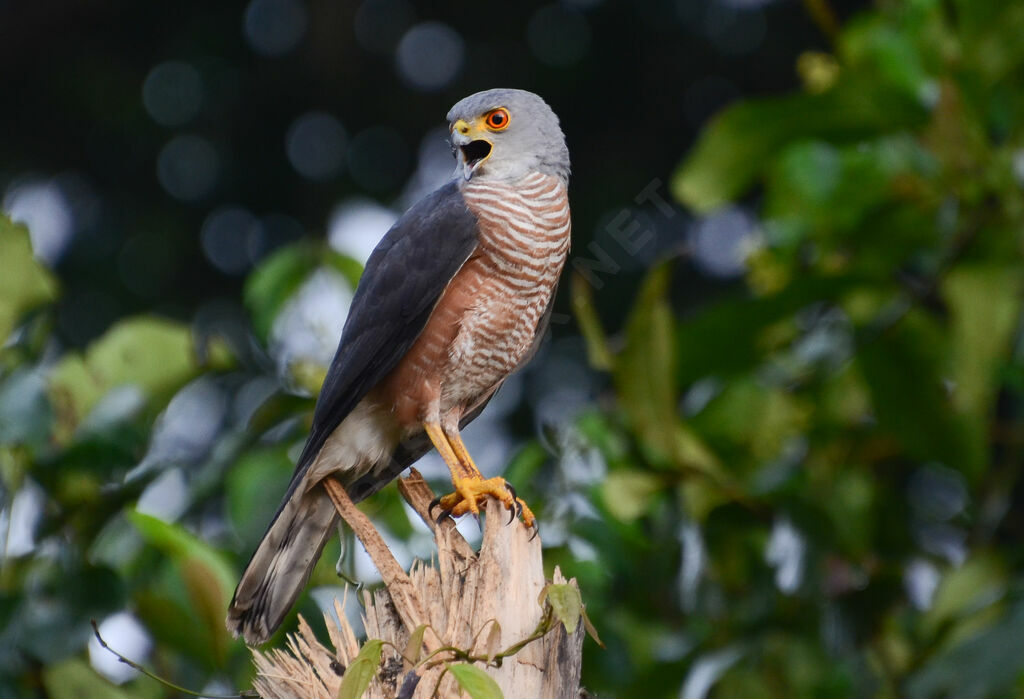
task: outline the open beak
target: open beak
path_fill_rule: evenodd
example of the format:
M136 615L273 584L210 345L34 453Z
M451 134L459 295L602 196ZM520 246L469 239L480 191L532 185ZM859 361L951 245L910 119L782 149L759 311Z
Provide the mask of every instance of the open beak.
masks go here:
M492 142L482 137L485 132L475 124L470 124L460 118L452 126L451 141L456 151L459 162L463 168L463 175L466 180L470 179L477 170L491 154L493 147Z

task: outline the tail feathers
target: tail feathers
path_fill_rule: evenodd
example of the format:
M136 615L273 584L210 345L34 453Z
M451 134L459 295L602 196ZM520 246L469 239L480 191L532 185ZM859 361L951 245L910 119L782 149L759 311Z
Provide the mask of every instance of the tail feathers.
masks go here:
M265 642L279 626L301 593L329 537L333 533L338 515L324 488L315 487L304 493L296 492L282 508L268 530L246 568L228 610L227 627L237 638L240 634L249 645L258 645Z

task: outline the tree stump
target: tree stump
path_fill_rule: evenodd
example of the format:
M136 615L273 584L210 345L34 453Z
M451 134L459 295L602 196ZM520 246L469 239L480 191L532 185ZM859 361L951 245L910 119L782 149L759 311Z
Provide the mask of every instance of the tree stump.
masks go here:
M477 553L458 532L450 517L436 523L427 510L434 494L414 468L410 476L398 482L401 493L433 531L438 550L436 566L416 562L408 575L399 565L374 527L335 481L324 482L339 512L359 538L383 577L383 588L363 592L366 638L385 641L377 670L364 696L373 698L398 697L465 697L449 665L467 663L484 670L497 684L506 698L574 698L580 695L581 658L584 624L578 622L570 635L541 595L547 583L543 573L541 539L517 520L509 523L509 513L493 498L486 505L483 541ZM361 648L345 619L344 603L335 602L342 628L327 620L334 651L324 648L301 617L299 632L289 638L289 650L253 651L258 673L254 686L262 698L337 697L346 670L355 662ZM559 585L567 582L556 567L553 583ZM419 630L421 643L409 640ZM567 584L579 595L574 579Z

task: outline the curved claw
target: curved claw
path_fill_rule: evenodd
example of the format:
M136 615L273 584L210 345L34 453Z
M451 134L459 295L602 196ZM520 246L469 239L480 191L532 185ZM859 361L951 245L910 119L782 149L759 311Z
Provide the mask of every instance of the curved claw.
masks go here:
M510 512L509 525L515 518L521 518L527 527L532 527L535 522L534 516L525 502L517 496L515 488L501 477L488 479L457 479L453 482L456 487L455 492L432 500L428 508L428 513L432 516L434 507L439 507L442 511L440 517L436 520L439 525L446 515L456 517L469 513L474 514L479 524L479 515L484 503L484 497L488 496L498 499Z
M519 502L515 488L511 484L506 481L505 486L511 495L512 496L513 506L509 508L510 512L510 517L506 525L512 523L517 517L521 515L522 509Z
M439 506L443 496L437 496L428 505L427 513L429 517L435 508ZM436 525L440 525L450 513L442 508L439 516L434 520Z
M531 542L539 535L539 525L536 520L535 520L532 526L533 532L528 540Z

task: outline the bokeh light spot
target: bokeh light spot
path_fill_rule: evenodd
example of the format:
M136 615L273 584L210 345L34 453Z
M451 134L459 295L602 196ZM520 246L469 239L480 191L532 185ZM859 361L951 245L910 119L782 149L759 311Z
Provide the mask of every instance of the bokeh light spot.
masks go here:
M336 207L330 216L328 226L328 237L330 246L337 251L364 264L384 235L398 218L396 213L369 199L359 198L347 200Z
M98 626L100 634L107 643L129 657L141 662L147 658L152 648L152 640L140 622L128 612L120 612L103 620ZM95 637L91 637L88 646L89 659L93 668L113 683L120 684L139 676L139 671L124 663L107 649L103 648Z
M166 61L154 67L147 76L143 84L142 93L143 104L151 117L158 123L165 126L179 126L185 124L197 115L201 107L203 94L201 76L194 67L182 61Z
M210 213L202 224L201 233L202 248L208 260L218 269L227 274L239 274L248 269L252 262L250 251L254 248L253 238L259 238L262 234L260 221L250 212L244 208L230 206L217 209Z
M352 291L342 276L334 270L323 268L314 272L286 304L275 320L271 331L270 348L282 376L288 377L291 366L297 362L313 362L326 367L330 362L336 349L352 299Z
M745 271L745 259L754 242L754 236L758 230L756 220L750 215L739 207L726 207L696 223L691 232L694 259L707 274L717 277L736 277Z
M184 134L176 137L164 146L157 159L157 173L160 183L171 196L184 201L196 201L208 195L216 184L220 169L220 159L214 146L207 139L191 134Z
M425 22L412 27L401 39L398 46L396 59L399 74L403 80L413 88L422 91L437 91L449 85L457 76L462 69L464 58L464 43L460 35L448 25L438 22Z
M323 111L313 111L305 114L296 119L288 129L286 137L286 150L289 161L298 173L309 179L316 180L327 179L338 172L343 162L346 136L343 126L335 117Z
M36 547L36 532L46 499L46 495L40 486L33 481L27 480L13 497L10 505L0 510L0 535L4 544L4 555L12 558L32 553Z
M75 228L71 205L58 185L52 181L42 180L29 180L12 185L5 194L3 201L3 211L15 222L23 223L28 227L34 255L44 262L51 265L59 259L69 243Z
M401 200L410 206L452 179L456 162L452 153L448 130L442 127L429 130L422 139L418 150L416 170L406 185Z
M136 502L136 511L167 522L176 522L187 509L190 503L188 486L182 468L169 468L156 477L143 491Z
M282 55L294 49L305 35L308 23L308 15L305 5L297 0L251 0L244 13L244 30L246 38L253 50L263 55L274 56Z

